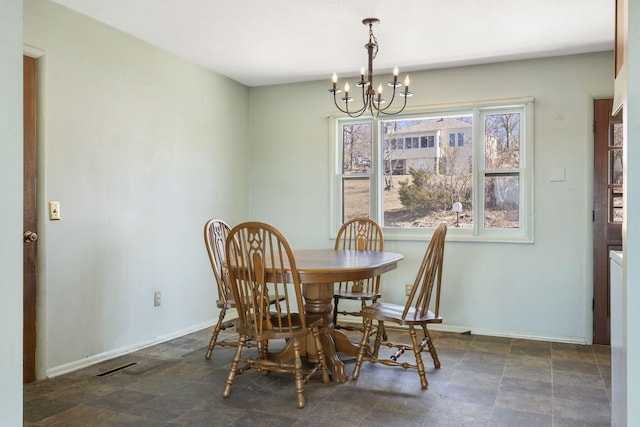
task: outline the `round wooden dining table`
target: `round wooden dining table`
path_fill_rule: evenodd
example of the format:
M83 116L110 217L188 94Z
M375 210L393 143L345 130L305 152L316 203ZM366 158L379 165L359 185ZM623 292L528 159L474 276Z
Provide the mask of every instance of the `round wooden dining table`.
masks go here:
M296 265L303 288L306 315L310 322L322 318L321 337L322 346L327 362L328 368L335 381L344 382L348 380L344 370L344 364L336 354L340 352L352 355L356 355L358 347L351 342L347 336L338 330L334 329L332 312L333 306L334 282L361 280L377 276L396 268L398 262L404 258L401 254L383 251L366 251L322 249L318 250L294 250ZM307 343L307 354L310 359L316 355L312 343Z

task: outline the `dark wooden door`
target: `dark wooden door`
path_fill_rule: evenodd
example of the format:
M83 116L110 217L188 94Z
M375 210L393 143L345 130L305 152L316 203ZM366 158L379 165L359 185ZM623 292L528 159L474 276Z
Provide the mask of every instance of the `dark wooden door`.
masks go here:
M23 223L24 236L23 263L23 369L23 382L27 383L35 380L36 332L36 291L37 251L36 176L36 75L36 59L24 56L23 64L24 93L23 97L24 137L23 143L24 157L24 170L23 193L24 200Z
M609 251L622 249L622 222L623 216L622 197L622 122L620 117L611 117L612 109L612 99L594 100L594 200L593 223L594 227L593 256L594 273L593 294L593 342L597 344L610 345L610 294L609 271Z

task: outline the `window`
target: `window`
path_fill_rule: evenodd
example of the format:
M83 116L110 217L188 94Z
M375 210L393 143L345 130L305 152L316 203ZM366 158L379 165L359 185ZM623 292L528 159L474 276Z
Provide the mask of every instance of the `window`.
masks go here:
M370 183L372 159L372 123L357 123L342 126L342 165L341 169L342 181L342 216L345 220L359 216L368 216L370 203Z
M449 147L455 147L456 145L460 147L464 146L464 134L463 132L460 132L456 133L450 133L449 136Z
M520 132L521 114L517 112L507 112L495 113L491 112L483 115L484 139L484 213L484 228L519 228L520 182Z
M452 238L463 240L509 241L533 242L532 139L533 98L524 98L508 102L486 102L475 105L463 105L441 110L432 109L386 118L356 120L339 117L331 119L335 129L336 166L332 191L332 236L343 221L356 216L369 216L385 227L385 239L411 239L426 235L420 229L435 227L441 220L449 223ZM453 203L462 203L462 212L452 212Z
M435 136L433 135L429 135L425 136L421 136L420 139L420 148L433 148L435 144Z

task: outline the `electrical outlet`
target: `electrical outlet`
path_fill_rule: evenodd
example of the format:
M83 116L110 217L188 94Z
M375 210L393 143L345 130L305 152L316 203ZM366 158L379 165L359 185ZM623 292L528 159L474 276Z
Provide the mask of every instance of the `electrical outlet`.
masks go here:
M161 304L161 293L160 291L156 291L155 293L154 291L154 306L160 306Z
M405 287L405 295L408 296L410 295L412 288L413 285L411 284L406 284Z

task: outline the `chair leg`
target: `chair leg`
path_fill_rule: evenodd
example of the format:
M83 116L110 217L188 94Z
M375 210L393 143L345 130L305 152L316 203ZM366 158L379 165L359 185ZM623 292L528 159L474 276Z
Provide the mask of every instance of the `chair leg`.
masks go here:
M312 329L312 334L314 341L316 349L317 355L320 365L322 380L324 383L328 383L330 380L327 370L326 364L326 360L322 346L321 342L318 327Z
M441 365L439 360L438 357L436 349L427 327L428 326L424 325L422 326L424 333L425 338L427 341L428 349L432 357L434 364L435 368L440 368Z
M334 328L338 329L337 328L337 322L338 310L338 306L339 298L335 296L334 297L334 301L333 318L333 322Z
M411 338L413 348L418 372L422 389L426 389L428 386L428 382L426 376L424 364L421 356L421 352L420 347L418 343L415 329L413 325L409 325L409 334Z
M366 351L369 346L368 344L372 326L373 319L367 318L365 322L364 331L362 339L360 344L354 369L352 375L352 379L355 380L359 377L360 370Z
M388 341L388 337L386 331L386 329L384 329L384 325L382 322L379 326L381 329L382 327L382 338L384 341Z
M360 312L358 315L362 316L362 313L365 307L366 307L366 303L364 299L361 300L361 305ZM363 316L362 321L362 326L361 331L364 331L365 325L365 320Z
M297 396L297 407L302 409L305 405L305 399L303 391L303 387L304 381L302 370L302 364L300 356L301 348L300 341L298 337L293 337L294 359L295 383L296 392Z
M382 340L384 341L388 341L388 337L385 329L384 328L383 322L379 322L379 326L377 326L381 329L382 333ZM374 304L377 302L377 298L373 298L375 299L372 299L372 304ZM376 356L377 358L377 353Z
M262 341L257 343L258 351L258 358L260 359L264 359L268 358L268 341Z
M226 308L222 308L219 315L218 321L214 329L205 357L206 360L209 360L212 354L214 348L217 342L218 336L222 328L222 324L226 313Z
M223 397L229 397L231 391L231 387L235 377L238 370L239 363L241 356L242 350L246 342L247 337L241 334L239 340L238 344L231 366L229 373L225 382L225 387L222 394Z
M258 355L258 359L268 359L269 356L268 351L268 341L261 341L257 343ZM257 369L265 376L269 374L269 370L258 367Z
M383 337L385 342L386 341L387 341L386 337L384 337L385 333L384 322L382 321L378 321L378 326L376 332L376 336L374 342L373 353L373 357L377 359L379 352L379 350Z

